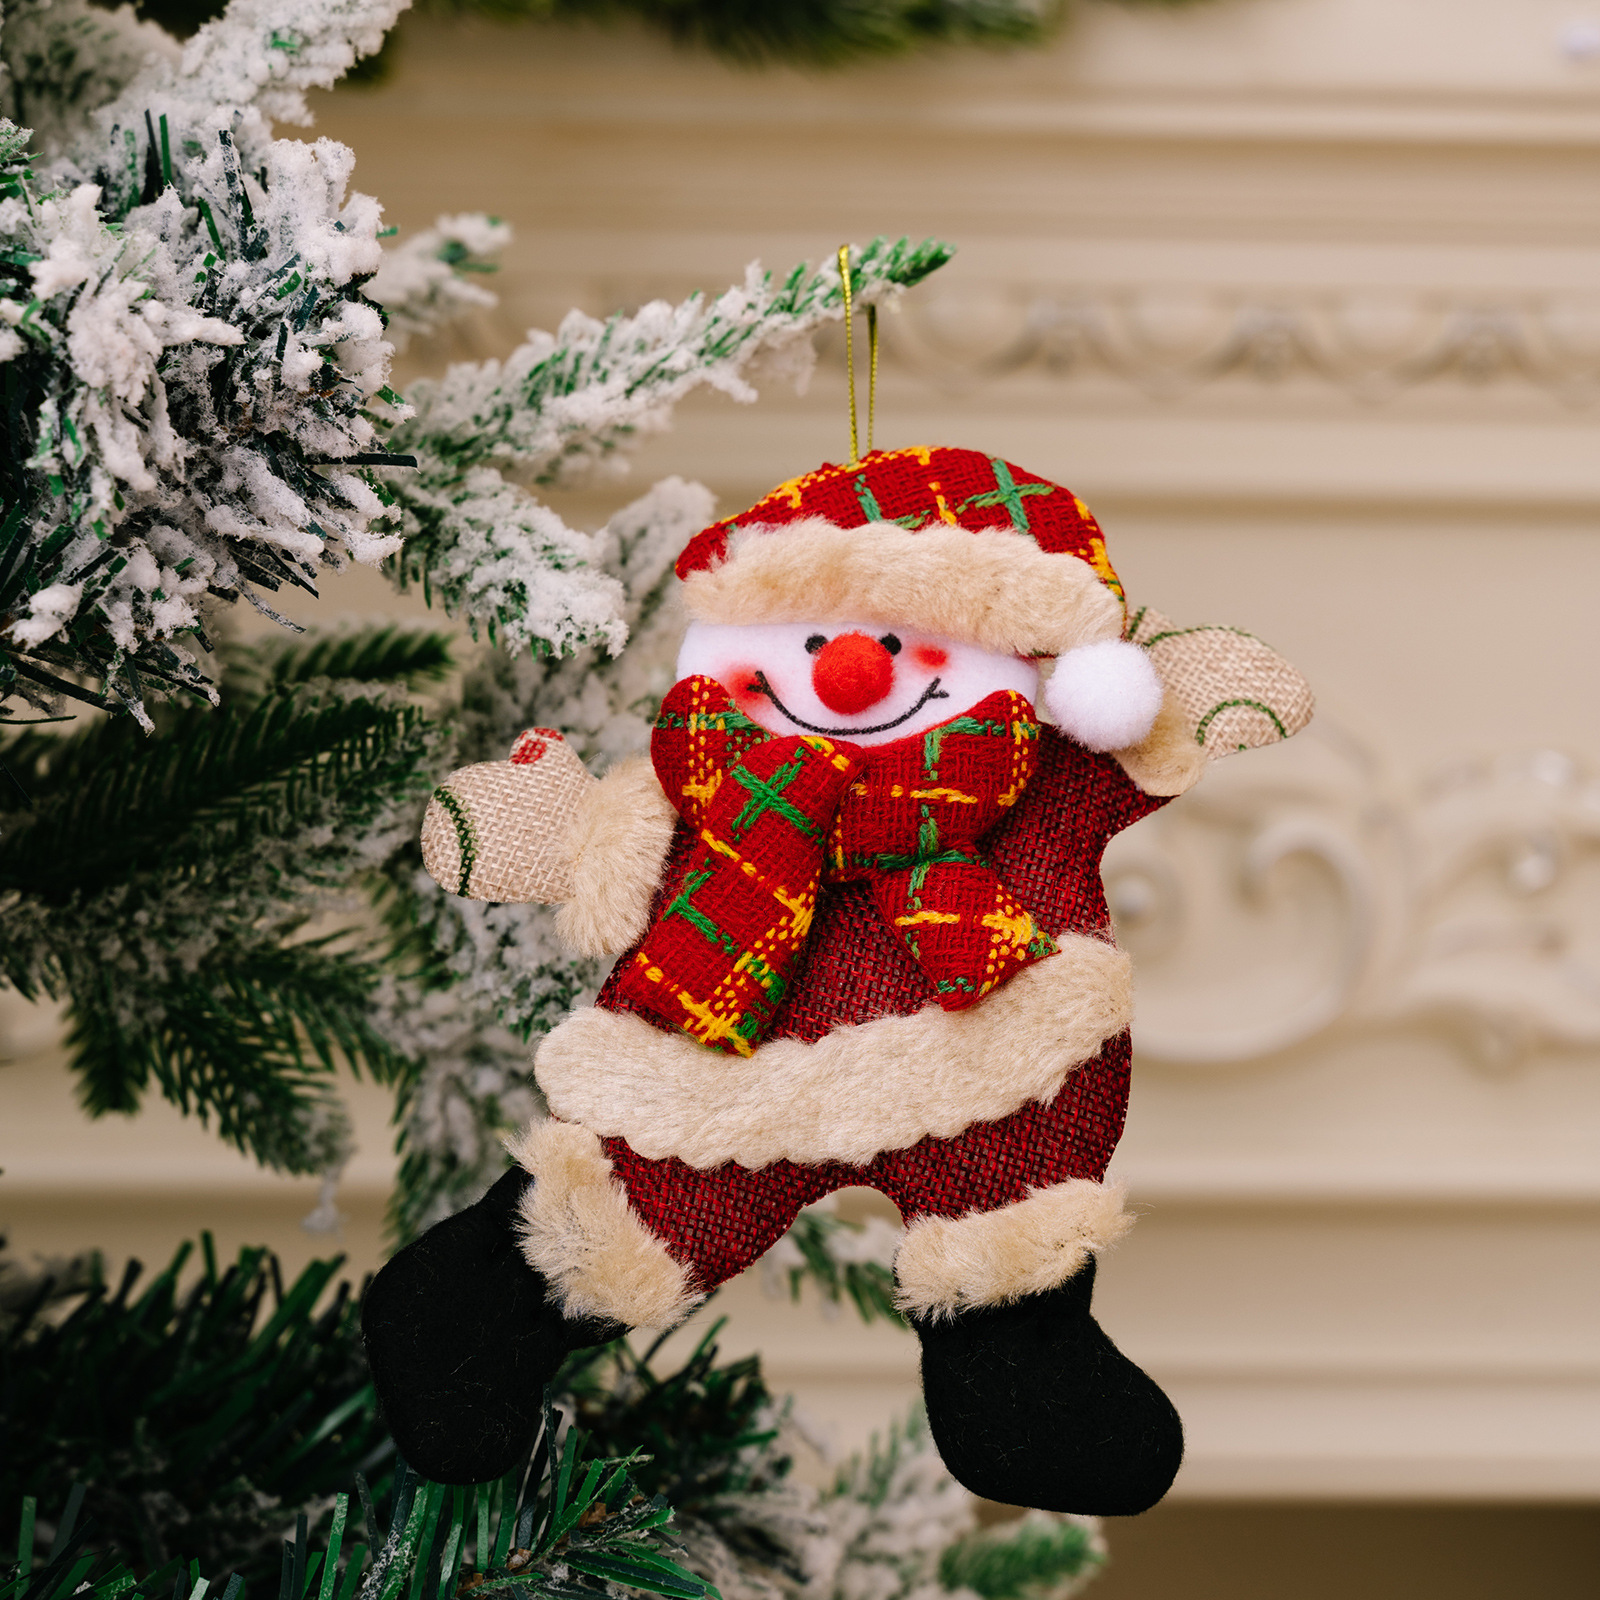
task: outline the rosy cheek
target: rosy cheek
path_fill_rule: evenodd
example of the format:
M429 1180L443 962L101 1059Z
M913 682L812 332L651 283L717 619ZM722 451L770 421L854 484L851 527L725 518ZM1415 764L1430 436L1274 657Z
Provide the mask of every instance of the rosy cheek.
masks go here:
M912 652L913 659L919 667L931 672L945 668L948 664L948 653L943 649L932 646L922 645L914 648Z
M759 669L748 664L735 664L718 670L717 676L737 705L748 712L751 705L767 703L761 688Z

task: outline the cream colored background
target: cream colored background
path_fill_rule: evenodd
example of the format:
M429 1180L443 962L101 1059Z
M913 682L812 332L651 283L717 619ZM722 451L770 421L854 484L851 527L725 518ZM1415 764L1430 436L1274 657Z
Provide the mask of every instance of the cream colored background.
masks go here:
M991 449L1069 483L1096 508L1129 591L1181 619L1227 621L1261 633L1308 671L1323 708L1314 737L1228 766L1110 857L1111 890L1140 970L1141 1061L1120 1166L1147 1215L1102 1275L1103 1320L1171 1389L1190 1426L1190 1457L1168 1507L1111 1535L1122 1562L1096 1592L1117 1596L1590 1595L1600 1578L1600 945L1596 892L1600 551L1600 54L1600 8L1538 0L1222 0L1175 15L1094 7L1049 51L1020 56L953 54L824 76L739 72L630 33L413 24L391 83L324 99L319 130L355 146L359 180L408 231L446 210L490 209L516 226L497 309L406 367L506 351L526 326L732 281L752 256L778 268L876 232L942 235L961 253L887 324L879 443L956 442ZM262 1176L157 1105L135 1123L81 1124L50 1043L49 1018L16 1008L0 1093L0 1222L24 1252L96 1245L154 1260L202 1225L303 1258L326 1245L297 1232L316 1187ZM846 446L840 365L833 347L808 396L691 403L623 483L569 502L592 519L667 471L706 480L730 509ZM745 1283L730 1291L732 1345L762 1347L770 1370L849 1444L914 1393L909 1341L775 1306ZM364 1147L341 1195L353 1267L372 1265L389 1171L383 1097L358 1091ZM362 573L331 586L326 611L398 608L381 583Z

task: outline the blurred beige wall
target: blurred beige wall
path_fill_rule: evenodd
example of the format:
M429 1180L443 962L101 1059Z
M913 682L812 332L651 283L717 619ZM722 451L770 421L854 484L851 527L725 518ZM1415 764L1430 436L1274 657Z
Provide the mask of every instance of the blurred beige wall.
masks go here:
M1107 858L1112 900L1139 967L1139 1068L1120 1167L1145 1216L1103 1274L1103 1319L1170 1387L1190 1425L1190 1458L1169 1506L1111 1537L1123 1560L1097 1591L1111 1600L1593 1594L1600 1579L1600 764L1600 632L1590 620L1600 581L1600 9L1562 0L1219 0L1184 12L1089 6L1059 44L1033 55L950 54L821 76L741 72L623 32L410 24L392 81L324 98L317 129L357 149L357 179L407 231L446 211L488 209L515 226L495 309L405 359L405 372L506 352L528 326L733 282L753 256L778 269L878 232L948 237L960 255L886 320L879 444L951 442L987 448L1069 483L1097 510L1131 596L1181 620L1230 622L1263 634L1313 677L1322 715L1296 745L1229 763ZM74 1112L46 1018L14 1008L0 1100L0 1223L24 1252L97 1245L154 1259L206 1224L227 1244L265 1238L297 1260L327 1246L297 1230L317 1187L264 1177L165 1110L88 1128ZM562 502L593 521L667 472L703 479L731 509L848 446L837 341L804 398L772 388L754 408L706 397L640 450L630 479ZM849 1445L915 1392L908 1341L774 1305L750 1282L730 1290L732 1345L764 1349L771 1372ZM389 1162L383 1097L357 1094L362 1152L341 1193L353 1267L375 1263ZM324 612L407 609L368 573L331 585Z

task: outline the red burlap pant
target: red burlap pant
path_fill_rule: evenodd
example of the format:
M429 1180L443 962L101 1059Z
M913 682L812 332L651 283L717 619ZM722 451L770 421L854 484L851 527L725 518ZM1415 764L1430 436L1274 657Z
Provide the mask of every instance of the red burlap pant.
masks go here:
M1030 1103L1001 1120L974 1124L953 1139L926 1138L911 1147L881 1154L865 1165L773 1163L755 1171L730 1163L700 1171L677 1159L651 1160L641 1157L620 1137L602 1141L635 1210L678 1262L690 1270L696 1289L707 1292L756 1261L792 1224L800 1208L842 1187L867 1186L888 1195L908 1223L923 1215L953 1217L996 1209L1027 1197L1031 1190L1072 1178L1101 1179L1122 1130L1128 1090L1129 1040L1126 1032L1106 1042L1097 1058L1077 1069L1049 1104Z

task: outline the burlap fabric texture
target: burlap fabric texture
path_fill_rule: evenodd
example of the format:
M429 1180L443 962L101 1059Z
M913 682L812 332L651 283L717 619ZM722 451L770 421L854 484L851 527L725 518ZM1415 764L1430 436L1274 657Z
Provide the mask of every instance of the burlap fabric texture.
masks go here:
M534 728L519 736L508 761L478 763L454 771L434 793L425 813L421 836L424 865L437 882L452 893L479 900L507 903L563 903L573 892L571 863L563 843L584 795L596 781L558 731Z
M1256 637L1236 628L1217 626L1180 627L1151 607L1140 607L1130 615L1127 638L1145 647L1168 692L1180 703L1194 737L1211 759L1285 740L1309 724L1315 703L1308 683L1292 665Z

